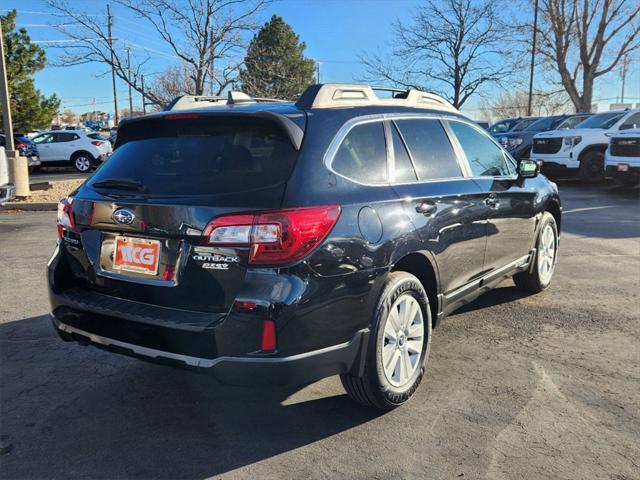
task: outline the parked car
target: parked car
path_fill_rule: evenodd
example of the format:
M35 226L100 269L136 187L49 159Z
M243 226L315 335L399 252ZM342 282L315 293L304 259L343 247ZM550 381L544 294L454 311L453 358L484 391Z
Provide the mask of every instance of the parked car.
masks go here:
M114 154L73 196L62 201L58 209L58 244L47 268L53 325L62 338L153 361L200 369L232 384L298 384L337 374L351 398L382 410L396 407L411 397L424 376L433 330L443 317L511 276L522 291L539 292L550 285L557 256L562 213L556 185L539 175L536 162L515 162L487 132L465 117L441 97L412 89L393 99L379 99L370 86L329 84L310 86L294 104L259 103L161 112L121 122Z
M509 153L516 159L529 158L532 146L534 135L541 132L555 130L564 125L576 124L588 118L589 114L577 114L573 115L559 115L540 118L521 130L502 134L493 135Z
M14 134L14 148L19 151L19 154L27 158L29 172L33 172L39 168L40 164L39 156L35 144L27 137L23 135L18 135ZM6 147L6 137L4 134L0 134L0 146L7 148Z
M538 119L538 117L515 117L498 121L489 127L488 130L492 135L521 130L525 128L531 123Z
M65 165L70 163L78 172L88 172L108 158L112 151L111 145L105 138L94 138L96 132L90 133L80 130L68 131L50 131L42 133L33 138L33 142L36 144L42 166Z
M605 175L604 158L609 142L608 134L640 127L640 109L607 112L595 115L585 120L572 129L541 133L534 136L531 158L542 164L543 171L548 175L577 174L584 182L595 182L603 180Z
M609 146L605 153L605 167L607 175L613 177L616 182L624 186L632 186L640 183L640 128L633 128L633 129L611 133L609 135L610 139Z
M14 184L9 182L9 167L7 158L4 146L0 146L0 206L7 202L15 198L15 188Z

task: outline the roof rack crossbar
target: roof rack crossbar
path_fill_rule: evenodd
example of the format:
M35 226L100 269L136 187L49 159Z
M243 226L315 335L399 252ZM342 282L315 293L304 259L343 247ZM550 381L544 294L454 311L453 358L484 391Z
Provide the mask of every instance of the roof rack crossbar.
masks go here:
M263 98L260 97L254 98L242 92L236 91L230 91L224 96L204 96L184 95L177 97L165 107L165 111L182 110L215 106L237 105L241 104L260 103L285 103L288 101L283 99Z

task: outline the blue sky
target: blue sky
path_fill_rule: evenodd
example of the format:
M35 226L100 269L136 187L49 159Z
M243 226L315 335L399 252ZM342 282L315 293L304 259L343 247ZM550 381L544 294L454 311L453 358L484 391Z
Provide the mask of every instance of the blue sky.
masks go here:
M321 62L321 81L326 82L351 82L363 78L364 70L357 57L361 51L389 52L392 39L392 23L399 14L407 14L420 4L420 0L280 0L269 7L263 14L265 20L275 13L283 17L307 44L306 56ZM44 94L56 93L62 100L62 107L71 109L79 113L91 110L94 97L97 110L113 111L111 80L104 65L89 64L75 67L60 67L50 66L36 76L37 85ZM114 6L114 36L140 46L138 54L144 54L142 47L152 49L148 72L160 71L175 62L168 47L158 40L150 25L131 17L123 7ZM48 40L64 38L52 28L45 25L61 20L51 14L49 7L42 0L3 0L1 12L15 8L18 12L17 24L27 27L33 40ZM620 80L617 71L597 80L595 96L599 99L614 99L620 92ZM640 102L640 67L632 65L630 74L627 78L626 96L633 96L633 102ZM107 4L97 0L71 0L71 4L95 14L102 14ZM118 80L119 107L128 107L127 86ZM462 108L474 116L480 98L476 97ZM48 59L54 60L59 50L47 48ZM133 103L140 104L139 95Z

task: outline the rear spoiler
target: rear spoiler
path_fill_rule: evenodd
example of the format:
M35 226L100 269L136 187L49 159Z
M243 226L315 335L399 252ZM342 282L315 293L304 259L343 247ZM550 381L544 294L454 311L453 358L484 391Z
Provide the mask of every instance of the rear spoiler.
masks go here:
M226 110L214 111L210 110L206 111L195 109L197 110L174 112L168 111L124 120L120 123L119 130L126 127L128 124L143 122L150 120L155 120L174 115L195 115L205 117L221 117L225 116L236 117L247 117L267 119L277 124L287 135L296 150L300 150L304 134L304 122L306 122L306 116L302 115L302 125L293 120L286 115L267 110L259 111L238 111ZM120 144L119 140L125 136L118 134L114 148L118 148Z

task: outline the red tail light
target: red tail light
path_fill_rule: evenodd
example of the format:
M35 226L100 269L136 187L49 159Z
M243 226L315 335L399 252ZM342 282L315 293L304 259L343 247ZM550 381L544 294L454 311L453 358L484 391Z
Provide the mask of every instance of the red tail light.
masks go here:
M264 320L263 325L261 343L261 351L266 352L273 352L277 349L275 321L270 319L268 320Z
M208 244L230 246L246 246L250 247L249 264L283 264L299 260L305 257L325 239L339 218L341 210L339 206L334 205L284 210L251 215L230 215L217 218L209 224L204 233Z
M61 241L65 229L75 229L75 223L72 210L72 206L73 198L65 198L60 201L58 205L57 212L57 221L58 237Z
M15 144L15 149L17 149L18 150L27 148L28 145L25 143L19 142Z
M99 146L103 144L104 143L105 143L104 141L94 140L95 141L91 141L91 145L92 144L96 146Z

